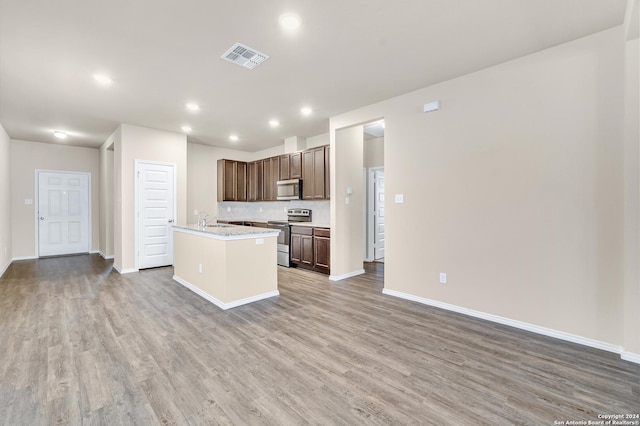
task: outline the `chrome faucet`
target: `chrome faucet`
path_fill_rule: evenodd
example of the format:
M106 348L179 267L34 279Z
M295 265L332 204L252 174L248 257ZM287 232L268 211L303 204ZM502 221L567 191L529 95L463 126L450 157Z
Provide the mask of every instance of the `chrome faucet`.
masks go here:
M204 228L207 226L207 222L208 214L206 211L202 211L200 212L199 212L197 220L197 225ZM200 217L201 215L205 215L204 216L201 221Z

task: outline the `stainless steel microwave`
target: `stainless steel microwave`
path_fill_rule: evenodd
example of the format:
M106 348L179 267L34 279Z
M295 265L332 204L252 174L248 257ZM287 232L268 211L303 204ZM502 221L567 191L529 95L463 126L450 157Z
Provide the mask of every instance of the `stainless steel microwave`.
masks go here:
M302 198L302 179L289 179L289 180L276 181L277 189L277 200L296 200Z

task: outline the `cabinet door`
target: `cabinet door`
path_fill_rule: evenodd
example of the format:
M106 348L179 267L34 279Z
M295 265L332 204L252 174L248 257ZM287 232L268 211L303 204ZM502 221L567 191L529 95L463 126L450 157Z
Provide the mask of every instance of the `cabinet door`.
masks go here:
M265 159L263 162L263 200L268 201L272 199L272 194L270 180L271 182L271 168L269 159Z
M224 174L224 201L235 201L236 199L235 192L236 188L235 175L236 177L237 162L228 160L223 160Z
M326 237L314 236L314 247L315 267L318 271L329 273L330 269L330 238Z
M309 267L313 267L314 263L313 237L308 235L301 235L301 263Z
M237 201L247 201L247 163L243 162L236 162L236 166L235 193L236 194L235 199Z
M270 187L270 193L271 195L270 200L274 201L277 200L277 182L279 179L279 157L272 157L270 160L270 166L271 170L270 175L271 175L269 183Z
M302 263L302 235L296 234L291 234L290 258L291 262L296 263Z
M302 169L303 191L303 199L313 199L313 193L315 185L314 180L314 155L313 151L304 151L302 154Z
M324 171L325 167L325 158L324 147L320 147L313 150L313 156L314 168L313 172L314 178L313 199L325 199L325 175Z
M262 161L258 161L254 162L248 163L248 186L248 201L262 201L262 196L263 186L262 182L263 176L263 165Z
M289 155L283 155L279 157L279 180L286 180L290 179L290 166Z
M325 199L330 199L330 148L329 146L325 146L325 152L324 150L325 156L324 173L325 179Z
M248 201L256 201L256 190L255 186L256 170L256 162L252 162L248 163L247 170L247 195Z
M289 159L289 179L302 179L302 153L300 152L290 154Z

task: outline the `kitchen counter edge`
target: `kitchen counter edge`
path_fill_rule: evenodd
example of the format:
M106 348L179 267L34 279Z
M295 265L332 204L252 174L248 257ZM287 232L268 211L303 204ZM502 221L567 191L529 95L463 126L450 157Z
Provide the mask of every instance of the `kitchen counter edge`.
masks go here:
M211 227L203 228L194 224L185 226L175 225L173 227L174 231L190 234L199 235L203 237L221 240L230 240L253 239L269 237L277 237L280 231L275 229L249 227L243 226L237 226L221 228Z

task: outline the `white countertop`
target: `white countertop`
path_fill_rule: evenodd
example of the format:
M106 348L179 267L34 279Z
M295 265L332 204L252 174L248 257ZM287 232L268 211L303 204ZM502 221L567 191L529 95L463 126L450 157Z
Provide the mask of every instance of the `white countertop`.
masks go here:
M225 225L221 226L217 225L208 226L204 228L194 224L184 226L174 225L173 227L174 231L200 235L204 237L223 240L254 239L268 237L276 237L279 235L280 231L276 229L262 228L233 225Z

